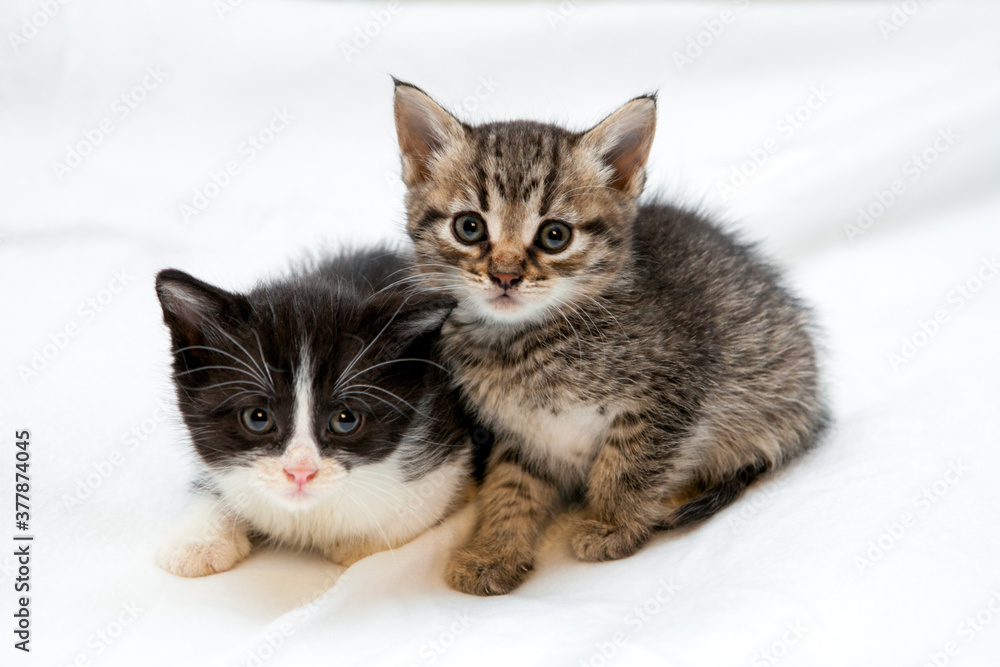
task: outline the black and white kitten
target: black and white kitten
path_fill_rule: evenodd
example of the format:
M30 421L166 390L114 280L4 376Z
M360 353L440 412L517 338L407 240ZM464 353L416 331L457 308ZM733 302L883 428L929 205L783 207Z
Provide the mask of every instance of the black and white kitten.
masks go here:
M569 548L583 561L627 558L659 531L704 520L734 500L754 478L789 461L814 442L824 423L814 347L808 332L809 313L781 286L777 273L750 248L737 242L703 216L663 204L638 205L656 122L655 98L637 97L590 130L578 132L526 120L472 126L459 121L418 88L397 81L394 110L402 156L408 223L424 285L453 294L459 303L442 329L441 348L460 389L497 436L480 493L478 524L470 542L453 555L447 577L457 590L483 595L507 593L532 569L537 539L552 512L568 499L582 500L584 509L573 525Z
M180 576L199 576L228 570L248 555L257 537L292 547L314 549L345 566L369 554L403 544L442 519L464 500L469 487L472 456L469 425L432 350L440 328L454 304L448 297L414 295L407 285L408 263L401 257L382 249L339 256L287 280L265 284L243 295L227 292L174 269L163 270L155 285L172 338L173 374L179 406L203 469L193 504L175 534L160 550L157 561L165 569Z

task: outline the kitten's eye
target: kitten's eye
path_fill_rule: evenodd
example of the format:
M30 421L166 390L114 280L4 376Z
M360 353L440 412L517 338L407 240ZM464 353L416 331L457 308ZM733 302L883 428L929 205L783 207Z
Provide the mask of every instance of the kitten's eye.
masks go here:
M470 245L478 243L486 239L487 233L485 221L479 215L468 213L463 213L455 217L453 224L453 230L457 238L462 242Z
M363 416L347 408L344 408L333 414L329 423L329 427L332 432L338 435L345 435L353 433L359 429L363 422Z
M270 432L274 427L274 422L268 412L262 408L247 408L241 414L241 420L244 426L252 433L256 435L261 435Z
M561 251L567 247L572 237L572 230L568 225L562 222L551 220L543 223L539 229L536 244L542 249L550 253L556 253Z

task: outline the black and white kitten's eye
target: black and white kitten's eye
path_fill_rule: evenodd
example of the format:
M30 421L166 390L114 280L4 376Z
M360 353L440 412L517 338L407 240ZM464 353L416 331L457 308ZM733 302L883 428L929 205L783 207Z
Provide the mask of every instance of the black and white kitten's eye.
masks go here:
M545 251L551 253L556 253L565 249L568 245L572 237L572 230L568 225L562 222L554 220L544 222L540 227L535 244Z
M270 432L274 427L274 422L271 416L265 409L257 407L243 410L241 414L241 421L247 430L256 435L261 435Z
M456 216L453 223L453 230L456 237L463 243L471 245L479 243L486 239L487 235L486 223L479 215L472 213L463 213Z
M363 415L359 414L348 408L343 408L332 415L330 419L329 426L330 430L335 434L340 435L347 435L356 432L361 426L363 422Z

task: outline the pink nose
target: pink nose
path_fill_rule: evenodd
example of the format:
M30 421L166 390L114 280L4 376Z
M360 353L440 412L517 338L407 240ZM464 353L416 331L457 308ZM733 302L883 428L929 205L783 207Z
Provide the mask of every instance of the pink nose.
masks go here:
M297 484L300 491L303 487L303 486L315 477L318 471L316 468L294 468L290 469L285 469L284 471L289 480Z

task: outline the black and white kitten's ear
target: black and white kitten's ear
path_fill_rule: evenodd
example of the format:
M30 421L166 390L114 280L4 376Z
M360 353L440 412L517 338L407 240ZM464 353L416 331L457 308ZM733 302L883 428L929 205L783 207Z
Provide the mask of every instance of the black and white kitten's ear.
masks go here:
M430 177L433 160L448 145L465 137L465 128L459 121L419 88L394 78L395 87L394 100L394 113L403 166L402 175L404 183L409 187Z
M632 99L594 127L583 134L581 144L597 152L606 165L611 168L612 174L608 185L631 197L639 197L644 184L644 169L649 156L656 128L656 97L652 94Z
M182 271L174 269L165 269L158 274L156 280L156 290L163 311L164 321L171 331L173 342L176 349L183 347L202 344L205 339L205 330L211 327L220 328L225 320L230 318L236 307L236 296L226 291L208 284Z
M415 343L428 340L439 332L445 321L457 304L456 300L447 296L412 296L394 311L382 310L383 317L392 317L385 326L386 330L383 335L386 342L386 349L390 354L397 355Z

